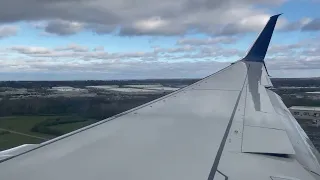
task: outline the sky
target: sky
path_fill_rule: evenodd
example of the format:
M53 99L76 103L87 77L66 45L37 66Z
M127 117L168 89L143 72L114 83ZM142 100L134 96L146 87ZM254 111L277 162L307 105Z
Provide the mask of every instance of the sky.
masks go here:
M202 78L215 72L235 61L242 58L270 17L275 14L284 13L279 19L265 61L271 77L320 77L320 12L317 7L320 7L320 0L160 0L54 0L11 0L9 1L0 1L0 80L99 80L122 79L152 79L175 78Z

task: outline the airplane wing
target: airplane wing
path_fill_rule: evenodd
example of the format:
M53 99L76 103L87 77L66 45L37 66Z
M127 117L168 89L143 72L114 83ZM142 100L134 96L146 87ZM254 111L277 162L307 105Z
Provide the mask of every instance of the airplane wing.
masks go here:
M297 122L290 113L279 96L268 88L272 86L264 64L264 59L277 19L279 15L272 16L245 58L187 87L146 104L36 146L19 153L13 153L0 161L0 180L54 180L58 179L75 180L151 180L259 180L316 180L320 178L319 154Z

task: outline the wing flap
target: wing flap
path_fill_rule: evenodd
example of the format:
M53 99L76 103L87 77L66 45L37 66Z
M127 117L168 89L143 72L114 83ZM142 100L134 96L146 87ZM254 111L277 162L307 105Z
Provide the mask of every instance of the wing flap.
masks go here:
M268 90L268 94L275 109L279 115L280 118L282 122L285 126L286 127L285 129L287 133L293 147L296 153L295 154L295 158L307 169L319 175L320 177L320 158L319 160L320 155L308 137L294 117L291 114L282 101L280 96L270 90Z
M295 154L294 150L286 132L280 116L275 110L272 103L267 91L266 86L268 76L265 70L263 63L257 62L247 62L248 74L248 80L246 84L246 97L243 135L241 152L263 153L276 154Z
M267 128L255 127L245 126L244 129L243 141L242 146L242 152L255 153L281 154L295 154L295 152L287 135L285 131L284 130L280 130Z

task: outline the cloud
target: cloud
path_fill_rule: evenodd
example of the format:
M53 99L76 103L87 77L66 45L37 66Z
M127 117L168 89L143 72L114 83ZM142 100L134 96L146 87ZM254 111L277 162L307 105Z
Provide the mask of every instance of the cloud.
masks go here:
M282 30L287 31L291 31L300 30L306 25L312 21L312 19L310 18L303 18L299 20L294 22L286 23L286 24L282 29Z
M42 1L36 0L10 0L10 2L0 2L0 22L8 22L29 21L34 22L41 21L48 21L45 27L38 26L38 28L44 28L46 32L58 35L70 35L87 29L100 34L109 33L113 32L124 36L155 35L160 36L179 35L187 33L192 33L199 32L211 34L233 34L242 33L260 30L265 19L271 15L261 6L278 6L285 2L284 0L259 0L257 1L249 0L163 0L160 2L156 0L138 0L134 1L120 0L116 1L108 0L66 0L50 1L46 0ZM252 20L252 23L246 20Z
M91 30L93 32L99 35L111 33L117 28L115 25L107 25L95 23L88 23L90 24L85 24L85 29Z
M1 75L0 80L6 80L10 79L21 80L57 80L102 79L145 79L152 78L157 79L162 78L202 78L228 65L230 63L225 63L209 61L185 62L153 62L143 61L125 63L121 62L113 63L107 61L105 62L95 62L84 64L85 63L65 62L57 62L49 64L41 62L30 62L21 59L18 61L7 61L6 65L0 68L0 73ZM19 68L19 71L14 73L10 72L15 71Z
M270 48L268 50L268 54L269 56L273 56L281 54L295 53L297 49L303 48L303 44L286 44L284 45L274 45L270 46Z
M89 50L89 48L81 45L75 44L70 44L64 47L58 47L54 49L57 51L66 51L81 52L88 52Z
M203 39L197 38L183 38L178 40L177 44L182 45L207 45L222 44L228 44L236 42L237 38L228 36L219 36L221 37L216 37L210 38L212 37L206 38L201 38Z
M192 41L184 39L184 41L178 40L174 46L170 47L155 47L149 51L118 52L116 53L107 52L103 47L90 48L79 44L71 44L64 46L52 48L27 46L16 46L0 51L3 53L14 52L16 56L4 56L0 61L0 72L39 73L81 74L87 74L89 79L111 79L160 78L200 78L210 74L234 61L239 59L244 56L245 52L241 50L224 46L219 44L212 45L212 43L227 40L222 38L218 38L214 40L211 38L193 38ZM286 71L300 69L309 70L316 69L320 69L320 52L319 37L315 37L302 40L293 44L275 44L270 46L265 63L271 72Z
M63 36L75 34L79 32L83 29L83 24L82 24L78 22L61 20L51 20L53 21L49 21L45 28L45 32L52 34L54 34Z
M285 24L281 30L286 31L294 31L298 30L305 31L319 31L320 29L320 18L316 18L312 19L313 18L301 18L300 20L288 23Z
M101 51L104 51L104 47L102 46L98 46L94 48L93 51L99 51L97 52Z
M267 55L266 63L268 68L272 70L299 70L306 69L304 70L320 69L320 46L318 42L320 37L314 37L312 38L303 40L293 44L287 44L275 45L271 46Z
M319 31L320 29L320 18L315 18L317 19L314 19L303 26L302 29L304 31Z
M242 34L250 32L260 32L266 24L269 19L270 15L268 14L261 13L259 14L245 17L237 20L231 23L229 23L224 26L217 31L216 32L217 35L222 35L227 36L239 34ZM286 18L281 17L277 22L276 27L276 29L283 29L287 22Z
M14 51L15 51L19 53L29 55L48 54L52 52L52 51L47 48L43 47L39 47L27 46L15 46L8 49Z
M195 50L195 48L191 46L181 46L179 47L167 48L163 48L155 47L154 50L155 53L176 53L191 52Z
M18 27L10 25L3 25L1 26L0 27L0 38L3 38L12 36L16 35L18 31Z

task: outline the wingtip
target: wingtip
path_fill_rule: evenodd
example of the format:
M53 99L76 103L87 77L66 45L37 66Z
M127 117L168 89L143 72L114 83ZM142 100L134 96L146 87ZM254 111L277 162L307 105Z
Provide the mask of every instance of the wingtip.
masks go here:
M279 13L281 14L277 14L270 17L271 18L277 18L283 14L284 13Z
M269 21L267 23L264 28L259 35L257 39L254 43L250 50L249 50L247 54L244 58L245 61L249 61L264 62L265 54L266 56L267 51L273 32L278 18L282 13L270 17Z

